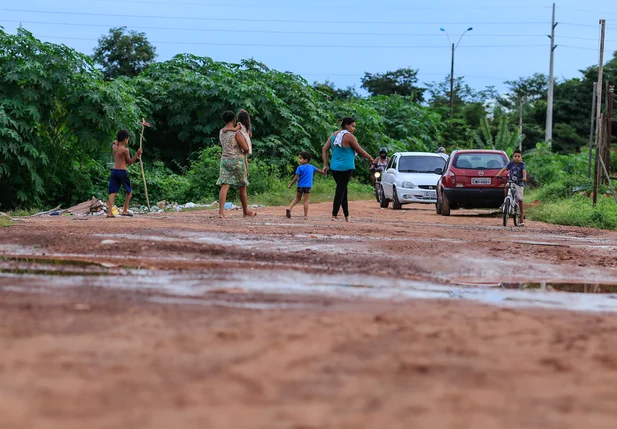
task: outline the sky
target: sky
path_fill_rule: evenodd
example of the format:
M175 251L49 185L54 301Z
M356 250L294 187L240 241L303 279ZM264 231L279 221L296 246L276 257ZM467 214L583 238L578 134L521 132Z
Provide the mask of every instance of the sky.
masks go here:
M54 0L0 0L0 27L13 34L20 24L41 40L64 44L86 54L92 54L99 38L113 27L123 26L144 33L156 48L158 61L167 60L180 53L188 53L234 63L246 58L253 58L274 69L299 74L310 82L330 80L339 88L354 86L359 90L364 72L379 73L410 67L418 70L420 83L444 80L450 73L451 47L444 29L455 44L468 27L474 29L465 33L455 53L455 76L464 76L467 83L478 90L490 85L505 91L505 81L538 73L548 74L549 64L552 1L540 0L495 1L479 0L372 0L317 0L311 1L257 0ZM579 70L599 62L599 18L607 19L606 59L617 49L617 0L559 0L557 4L556 21L555 79L565 79L580 76Z

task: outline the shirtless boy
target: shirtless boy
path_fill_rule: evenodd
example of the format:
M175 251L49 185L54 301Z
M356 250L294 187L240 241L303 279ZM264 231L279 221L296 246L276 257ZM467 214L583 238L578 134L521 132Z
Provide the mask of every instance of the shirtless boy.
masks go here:
M128 210L130 200L132 196L132 189L130 180L127 171L127 167L133 164L142 154L142 149L138 149L134 156L131 158L127 147L129 136L128 130L120 130L117 134L116 140L113 147L114 161L114 167L111 171L110 180L108 188L109 193L108 212L107 217L115 217L112 212L115 198L121 187L125 187L126 195L124 206L121 216L133 216Z

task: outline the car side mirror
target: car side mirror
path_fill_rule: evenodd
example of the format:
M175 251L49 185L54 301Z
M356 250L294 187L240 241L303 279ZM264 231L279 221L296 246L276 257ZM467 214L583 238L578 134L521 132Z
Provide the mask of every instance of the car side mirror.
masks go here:
M438 175L442 175L443 173L443 168L436 168L434 171L435 174Z

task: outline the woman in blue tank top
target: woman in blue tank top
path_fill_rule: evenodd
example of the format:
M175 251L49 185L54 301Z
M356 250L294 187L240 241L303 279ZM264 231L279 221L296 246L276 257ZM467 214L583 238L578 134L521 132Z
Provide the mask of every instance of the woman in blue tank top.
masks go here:
M339 211L342 206L345 221L349 222L349 215L347 193L348 184L355 168L355 153L357 153L371 162L373 162L373 158L365 151L361 148L354 135L356 128L356 120L348 117L343 119L340 130L330 136L322 149L322 156L324 163L324 171L331 171L336 183L336 190L333 203L332 220L337 220ZM328 163L328 151L332 148L332 159L330 165Z

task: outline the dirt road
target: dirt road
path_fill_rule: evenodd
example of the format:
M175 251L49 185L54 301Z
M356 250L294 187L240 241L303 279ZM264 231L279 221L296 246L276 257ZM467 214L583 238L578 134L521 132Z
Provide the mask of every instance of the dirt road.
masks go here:
M245 220L235 211L228 221L220 221L213 210L123 219L46 217L25 220L0 231L0 428L247 428L251 429L394 428L605 428L617 425L617 301L614 294L570 294L553 289L613 292L610 283L617 283L617 233L528 222L526 228L502 228L498 218L476 212L456 212L449 218L437 216L431 206L411 206L402 211L380 210L374 202L351 203L352 223L329 221L329 204L312 204L310 220L284 218L284 208L263 208L256 219ZM582 284L564 288L557 285L566 282Z

